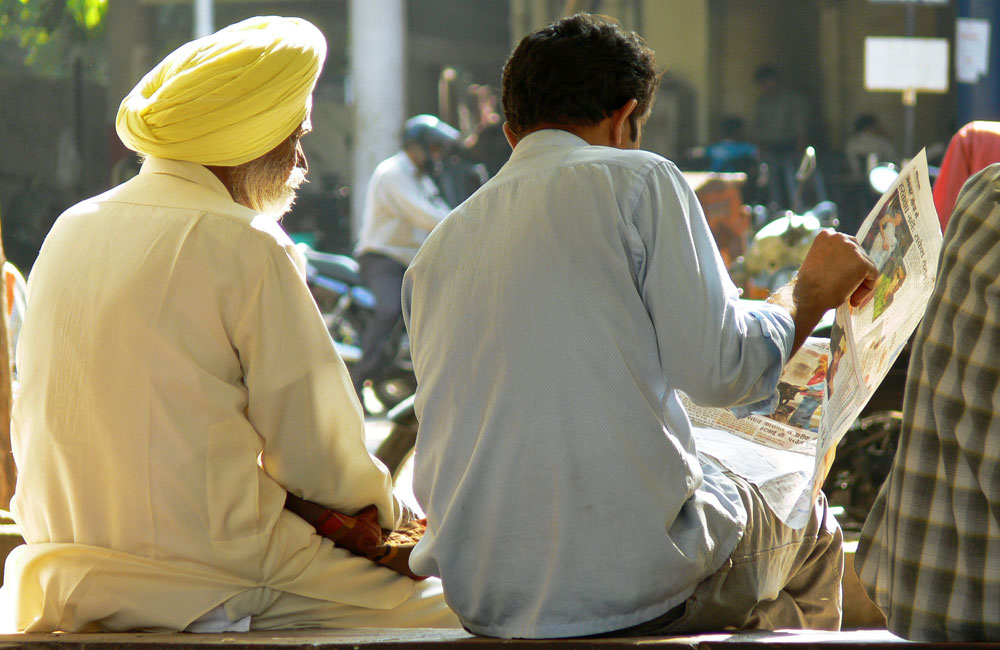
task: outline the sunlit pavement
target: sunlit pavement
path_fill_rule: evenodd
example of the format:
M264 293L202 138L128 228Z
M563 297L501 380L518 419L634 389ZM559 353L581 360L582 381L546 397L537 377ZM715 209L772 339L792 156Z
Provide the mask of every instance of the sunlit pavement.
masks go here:
M387 437L391 429L391 423L385 418L378 416L370 416L365 418L366 445L370 453L374 453L383 440Z

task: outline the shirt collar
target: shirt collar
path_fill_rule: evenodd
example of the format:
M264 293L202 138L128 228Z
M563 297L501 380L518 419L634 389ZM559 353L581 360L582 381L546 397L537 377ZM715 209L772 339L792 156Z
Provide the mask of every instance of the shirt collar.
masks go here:
M557 129L544 129L530 133L518 142L511 155L512 159L536 155L552 148L576 148L586 146L591 146L586 140L568 131Z
M175 176L184 180L192 182L226 198L232 200L229 191L214 173L201 164L162 158L152 156L148 156L143 163L140 170L140 174L165 174Z
M413 162L405 150L401 150L396 155L400 168L411 175L416 176L423 174L421 173Z

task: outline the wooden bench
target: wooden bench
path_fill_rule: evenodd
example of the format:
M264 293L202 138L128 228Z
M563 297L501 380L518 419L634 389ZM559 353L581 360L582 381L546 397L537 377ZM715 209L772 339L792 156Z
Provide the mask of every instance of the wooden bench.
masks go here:
M824 632L794 632L725 634L672 638L662 638L543 641L497 640L477 638L463 631L386 629L372 630L313 630L239 634L190 634L140 633L89 634L0 635L0 650L9 648L98 650L104 648L138 650L176 650L183 647L204 648L261 648L270 647L282 649L309 648L318 650L338 648L391 650L395 648L484 648L488 647L519 648L711 648L717 645L730 649L746 647L816 647L829 648L880 647L887 643L900 643L899 639L886 631L884 618L867 596L853 571L854 541L845 544L844 615L844 631L836 633ZM13 547L23 542L13 523L0 517L0 564Z
M459 630L405 629L363 629L359 630L300 630L235 634L137 633L87 634L0 635L0 649L19 648L29 650L176 650L182 648L193 648L205 650L367 650L390 650L442 648L446 650L531 649L596 649L605 650L619 648L708 650L714 648L725 650L799 649L854 650L861 648L898 648L902 645L917 648L943 647L935 644L908 643L884 630L839 632L789 631L719 634L673 637L531 640L478 638ZM957 647L976 646L987 644L950 644Z

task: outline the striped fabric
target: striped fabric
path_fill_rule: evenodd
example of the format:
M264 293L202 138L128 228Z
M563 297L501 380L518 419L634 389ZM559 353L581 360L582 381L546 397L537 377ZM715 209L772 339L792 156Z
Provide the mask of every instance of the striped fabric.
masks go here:
M855 563L861 581L888 619L889 630L905 638L924 641L1000 641L1000 164L993 164L969 180L962 191L944 239L937 283L916 339L908 375L902 432L893 466L864 527Z

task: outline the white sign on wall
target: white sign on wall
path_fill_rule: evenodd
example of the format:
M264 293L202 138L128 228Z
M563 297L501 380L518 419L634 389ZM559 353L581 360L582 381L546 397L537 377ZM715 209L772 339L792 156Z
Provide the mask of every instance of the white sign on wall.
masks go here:
M865 88L870 91L912 91L944 93L948 91L949 49L949 40L942 38L888 37L865 37Z
M984 19L958 18L956 22L956 81L966 83L976 83L981 77L989 74L990 29L990 22Z

